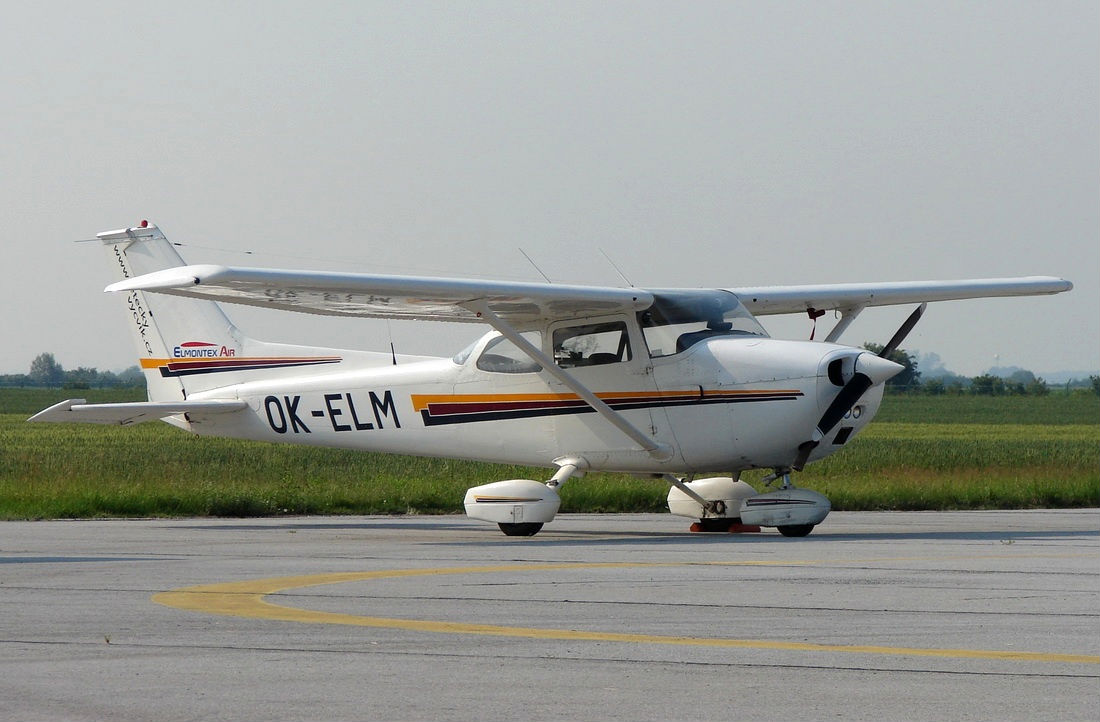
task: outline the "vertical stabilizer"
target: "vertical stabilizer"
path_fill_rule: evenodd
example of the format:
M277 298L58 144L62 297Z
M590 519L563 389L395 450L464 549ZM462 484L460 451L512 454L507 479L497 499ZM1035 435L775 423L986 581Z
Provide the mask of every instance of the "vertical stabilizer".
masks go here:
M163 373L171 359L230 358L240 356L246 339L230 321L216 302L131 291L123 299L129 325L147 382L149 399L155 401L176 401L186 399L188 394L222 384L212 380ZM140 227L104 232L97 235L105 246L118 279L123 279L186 264L158 227L143 221Z

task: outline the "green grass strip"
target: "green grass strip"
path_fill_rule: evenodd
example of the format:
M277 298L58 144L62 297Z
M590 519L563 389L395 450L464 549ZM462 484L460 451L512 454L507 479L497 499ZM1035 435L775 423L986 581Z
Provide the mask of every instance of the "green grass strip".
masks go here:
M546 469L196 437L164 424L150 423L127 428L92 425L24 423L29 412L0 414L0 519L183 516L259 516L289 514L425 514L458 512L467 487L508 478L546 479ZM796 476L796 484L826 493L837 510L888 509L984 509L1100 506L1100 422L1050 423L1034 420L1054 413L1047 397L1022 399L1041 402L1038 411L1017 398L981 399L979 405L960 408L955 397L887 399L884 407L898 406L907 413L884 414L846 448ZM562 490L563 512L632 512L665 510L666 484L625 475L597 473L567 483ZM0 392L6 406L33 405L33 412L65 396L94 394L33 390L14 400L9 389ZM1091 419L1097 399L1064 397L1060 419ZM126 393L110 392L93 401L126 400ZM746 472L744 478L751 483L765 472ZM986 418L984 422L951 421L952 414L963 419Z

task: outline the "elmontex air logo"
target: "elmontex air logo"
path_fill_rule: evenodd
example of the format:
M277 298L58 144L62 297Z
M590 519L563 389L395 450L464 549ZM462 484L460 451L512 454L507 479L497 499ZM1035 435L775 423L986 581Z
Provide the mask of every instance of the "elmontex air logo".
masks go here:
M141 359L142 369L158 369L162 377L173 377L234 371L270 369L338 363L343 359L338 356L270 356L252 357L238 355L238 349L203 341L187 341L174 346L172 351L173 357L168 359Z
M201 358L236 357L236 349L230 348L223 345L219 347L217 344L207 342L193 341L188 341L174 347L173 352L173 358Z

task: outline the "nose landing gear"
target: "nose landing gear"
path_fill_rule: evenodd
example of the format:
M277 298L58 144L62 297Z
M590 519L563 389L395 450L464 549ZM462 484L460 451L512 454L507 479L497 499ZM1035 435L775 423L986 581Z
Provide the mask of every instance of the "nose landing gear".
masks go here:
M762 480L768 487L780 480L778 490L758 494L749 484L729 477L716 477L686 482L670 475L664 477L673 486L668 495L670 513L697 519L690 529L701 532L736 532L759 531L761 526L776 527L784 537L805 537L827 516L832 506L827 498L814 491L796 488L790 481L790 468L776 468L775 472Z
M755 496L744 501L741 515L744 522L776 527L784 537L805 537L827 516L831 509L831 504L827 498L812 490L796 488L790 480L790 468L775 468L774 473L761 480L769 487L777 480L782 480L778 490Z

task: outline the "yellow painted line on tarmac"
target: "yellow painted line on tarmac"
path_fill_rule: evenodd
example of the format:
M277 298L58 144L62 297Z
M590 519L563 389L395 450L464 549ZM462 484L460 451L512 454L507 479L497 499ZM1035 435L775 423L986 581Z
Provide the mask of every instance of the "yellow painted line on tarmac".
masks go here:
M594 641L710 647L889 655L902 656L1094 664L1100 664L1100 656L1017 651L912 648L870 645L835 645L767 640L707 638L505 626L441 621L386 618L319 611L274 604L264 599L268 595L322 585L422 576L612 568L644 568L698 566L798 566L834 562L794 561L741 561L735 562L660 563L566 563L478 566L333 573L251 580L186 587L154 595L151 601L174 608L204 613L291 622L399 629L424 632L554 640Z

